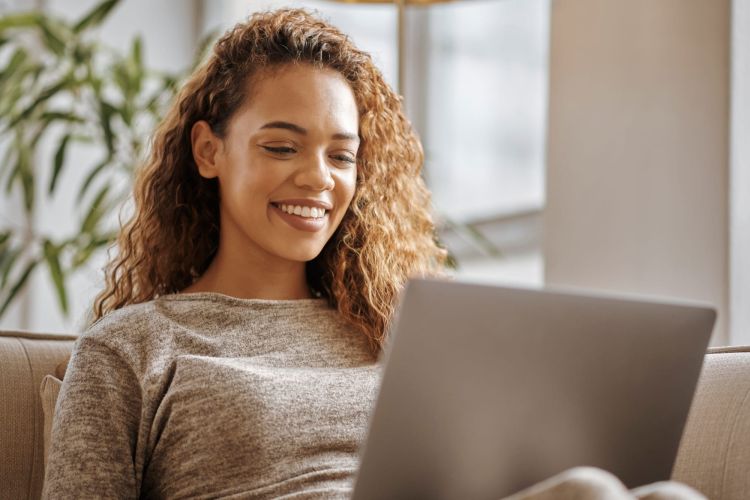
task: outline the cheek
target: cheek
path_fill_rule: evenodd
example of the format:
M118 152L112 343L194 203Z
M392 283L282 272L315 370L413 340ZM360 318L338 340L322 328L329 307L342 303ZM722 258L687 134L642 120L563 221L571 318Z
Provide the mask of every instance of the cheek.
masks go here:
M241 163L234 163L232 170L232 175L226 181L227 189L231 190L235 198L239 201L244 201L245 203L266 202L271 193L281 184L284 182L284 175L279 169L269 168L270 166L261 161L251 158L247 158Z
M336 182L339 188L340 198L347 206L352 199L355 192L357 179L357 171L354 169L344 172Z

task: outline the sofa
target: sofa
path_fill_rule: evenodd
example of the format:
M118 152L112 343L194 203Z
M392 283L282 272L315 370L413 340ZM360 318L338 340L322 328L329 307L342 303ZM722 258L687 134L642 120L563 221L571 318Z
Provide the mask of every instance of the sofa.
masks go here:
M711 499L724 500L750 499L750 347L709 348L673 470L673 478L694 487ZM44 473L45 416L43 406L47 408L48 427L55 398L41 385L61 379L76 336L12 331L0 331L0 477L0 499L34 499L40 497Z

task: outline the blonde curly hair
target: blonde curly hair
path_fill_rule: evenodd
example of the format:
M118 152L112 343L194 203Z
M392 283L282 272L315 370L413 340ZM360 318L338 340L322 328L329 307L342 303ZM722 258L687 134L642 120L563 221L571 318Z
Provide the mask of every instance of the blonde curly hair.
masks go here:
M346 35L302 9L284 9L254 14L219 38L208 60L190 76L155 133L149 158L136 175L133 193L135 212L122 228L116 242L119 252L105 267L106 288L94 300L93 319L97 320L111 311L185 289L206 270L218 250L220 225L218 181L201 177L192 156L190 130L197 121L206 120L215 134L223 137L232 114L243 104L245 83L264 70L292 63L305 63L338 71L352 87L360 114L360 146L357 157L357 184L353 200L340 225L319 255L306 265L307 282L368 338L374 353L382 349L399 292L409 277L442 274L447 254L437 243L430 208L430 195L420 175L423 159L421 144L405 116L400 99L388 85L368 54L357 49Z

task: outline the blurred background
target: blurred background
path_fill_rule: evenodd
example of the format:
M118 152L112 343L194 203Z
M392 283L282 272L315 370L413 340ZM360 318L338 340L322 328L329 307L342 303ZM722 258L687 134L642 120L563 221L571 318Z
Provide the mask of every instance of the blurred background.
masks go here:
M311 8L350 35L359 46L370 53L395 89L399 86L399 53L402 60L401 88L408 114L425 145L425 177L431 190L441 238L458 262L456 275L474 281L523 286L563 286L659 297L675 297L712 304L720 313L712 344L750 344L750 6L748 0L631 0L463 0L405 7L401 46L395 4L307 1L181 0L123 0L106 5L96 0L0 0L0 16L14 21L0 24L0 82L27 81L14 75L25 65L44 93L61 75L51 74L47 83L27 60L67 68L60 58L73 57L70 75L104 68L90 90L75 88L31 109L37 100L20 94L0 96L0 159L0 238L0 280L1 328L57 332L78 331L93 297L101 287L107 240L128 211L127 193L134 163L146 150L148 133L183 75L192 67L206 42L257 10L286 6ZM35 23L39 33L21 62L9 33ZM13 131L31 118L47 120L32 152L16 145L33 139L34 121L25 136ZM34 9L53 21L19 20L19 15ZM93 49L71 49L67 38L91 41ZM84 100L92 101L95 117L87 119ZM88 58L95 61L88 70L75 68Z

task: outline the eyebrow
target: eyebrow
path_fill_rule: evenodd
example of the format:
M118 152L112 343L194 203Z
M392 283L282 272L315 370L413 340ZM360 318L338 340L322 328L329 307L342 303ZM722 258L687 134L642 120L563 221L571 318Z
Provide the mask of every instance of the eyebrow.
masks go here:
M291 131L301 135L307 135L307 130L300 126L289 122L281 121L268 122L259 128L264 129L282 129ZM335 133L331 137L336 140L359 140L359 135L348 133Z

